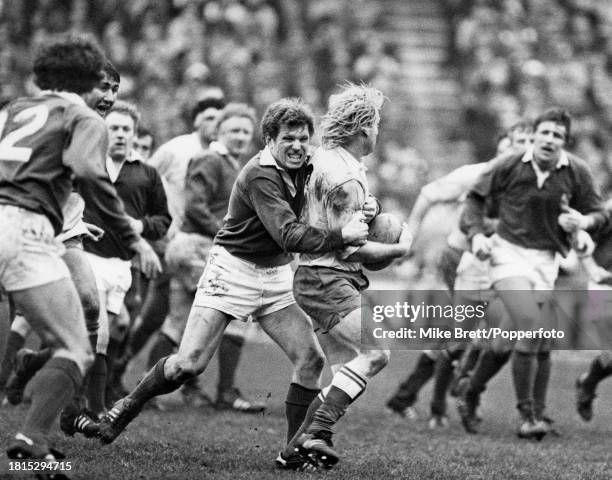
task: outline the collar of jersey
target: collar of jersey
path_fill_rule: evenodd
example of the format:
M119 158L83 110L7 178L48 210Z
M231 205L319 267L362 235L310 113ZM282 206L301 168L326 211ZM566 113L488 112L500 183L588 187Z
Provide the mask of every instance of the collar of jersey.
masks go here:
M565 166L569 166L569 159L566 151L562 150L558 161L555 167L557 170ZM522 158L522 163L528 163L533 161L534 157L534 149L532 145L526 149L525 153Z

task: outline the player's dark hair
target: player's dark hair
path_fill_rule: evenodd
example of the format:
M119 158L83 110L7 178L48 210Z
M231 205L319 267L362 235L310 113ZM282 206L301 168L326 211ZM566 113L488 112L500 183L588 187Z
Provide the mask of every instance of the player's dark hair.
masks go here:
M120 75L119 73L114 66L110 61L111 60L106 59L102 70L110 79L118 83L120 83Z
M251 121L254 129L257 125L255 110L244 103L229 103L220 113L215 127L215 131L217 132L221 124L230 118L239 117L246 118Z
M271 139L275 139L283 125L292 128L307 126L310 135L314 134L314 117L308 105L301 98L284 98L275 102L268 106L262 118L261 123L262 136L264 143Z
M569 113L566 109L558 108L551 108L540 115L535 119L534 124L534 131L538 129L539 124L544 122L549 121L565 126L566 130L566 135L565 139L568 143L570 139L571 129L571 117Z
M191 118L192 122L194 122L199 113L204 111L209 108L213 108L218 110L222 110L226 106L226 102L224 97L214 96L206 97L199 100L193 108Z
M93 40L84 36L67 35L41 47L35 55L33 70L35 76L34 81L39 88L46 90L66 91L81 94L91 91L101 79L105 60L104 54Z
M134 104L124 101L118 100L111 108L108 113L117 113L130 116L133 120L134 124L134 130L137 131L138 130L138 126L141 116L137 108Z

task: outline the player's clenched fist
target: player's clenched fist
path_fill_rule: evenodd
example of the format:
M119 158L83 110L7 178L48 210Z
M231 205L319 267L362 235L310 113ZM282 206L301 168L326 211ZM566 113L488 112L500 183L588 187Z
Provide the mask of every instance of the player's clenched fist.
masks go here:
M366 243L368 234L368 226L365 221L366 217L362 212L356 212L349 222L342 228L342 237L345 245L355 245L359 246Z

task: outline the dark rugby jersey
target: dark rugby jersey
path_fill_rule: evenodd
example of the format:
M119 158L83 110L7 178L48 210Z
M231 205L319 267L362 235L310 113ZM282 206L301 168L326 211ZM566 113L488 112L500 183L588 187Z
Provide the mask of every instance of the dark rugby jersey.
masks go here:
M476 233L484 233L483 212L485 199L489 196L498 207L499 221L496 232L503 238L517 245L526 248L557 251L566 255L570 248L568 236L558 224L558 217L561 212L562 197L566 199L571 207L584 214L596 213L596 226L605 223L607 217L603 212L600 198L595 189L592 176L586 163L578 157L567 153L567 164L558 165L539 188L529 149L525 154L513 153L504 161L499 163L492 169L484 173L469 193L460 222L462 231L471 239Z
M14 205L46 216L50 220L56 235L61 232L63 223L62 208L73 188L73 179L86 204L96 206L107 224L111 226L128 245L139 239L131 227L105 169L105 159L108 142L107 128L103 120L92 110L87 107L79 95L62 92L58 93L47 93L38 97L20 98L8 104L0 113L0 204Z
M608 222L593 233L593 239L596 243L596 247L593 256L597 264L606 269L607 270L612 270L612 223ZM612 217L612 199L608 199L604 205L604 209L608 215Z
M145 164L140 159L131 159L124 162L119 171L114 183L117 193L123 204L126 212L131 217L142 221L143 225L142 238L153 241L158 240L165 235L171 222L165 191L160 176L154 168ZM105 229L105 235L97 243L85 238L84 246L86 251L105 258L120 258L124 260L130 259L133 255L113 230L107 227L96 208L90 208L86 203L84 214L84 220ZM109 158L108 162L113 163Z
M213 142L208 150L200 152L189 162L185 179L185 214L181 231L214 237L223 224L223 219L228 210L229 200L234 182L240 170L240 163L230 155L225 146L217 142Z
M269 267L288 264L292 259L291 252L303 252L322 253L341 249L343 245L341 230L326 230L313 227L298 221L304 199L304 187L312 167L306 164L296 172L295 183L289 177L288 172L278 167L269 150L266 148L249 161L239 174L231 192L228 210L223 226L215 237L214 243L227 249L230 253L260 266Z

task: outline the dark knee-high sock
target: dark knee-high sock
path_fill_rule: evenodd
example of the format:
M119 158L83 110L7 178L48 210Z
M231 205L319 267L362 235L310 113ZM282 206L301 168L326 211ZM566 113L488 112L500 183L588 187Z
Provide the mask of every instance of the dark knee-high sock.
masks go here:
M334 376L331 385L322 404L314 414L313 419L307 430L308 433L327 432L332 434L332 427L345 413L349 405L362 394L366 387L367 383L367 379L362 376L345 364Z
M25 367L28 371L32 372L36 372L40 370L50 359L52 357L53 351L51 348L47 347L40 350L33 355L27 356L27 363Z
M95 356L94 361L87 375L87 387L86 394L88 401L88 405L90 410L97 414L102 414L105 410L105 396L106 388L107 366L107 359L106 355L98 353Z
M89 339L90 344L93 350L94 351L95 351L97 346L98 334L94 332L95 333L89 333L88 337Z
M303 422L293 436L288 442L283 452L285 456L289 455L294 452L295 444L300 436L307 431L314 418L316 412L322 404L325 398L325 391L329 390L330 386L325 390L323 390L318 393L311 402L307 409Z
M517 407L523 417L530 418L533 414L533 389L536 366L536 355L533 353L528 353L515 351L513 359L512 367L513 380L517 402Z
M453 366L451 357L446 354L442 354L438 359L435 366L435 378L431 404L431 415L446 415L446 395L452 379L453 371Z
M166 379L164 373L164 367L167 357L164 357L158 361L154 367L150 370L132 392L128 395L138 406L142 406L149 400L157 396L173 392L181 386L182 382L171 381Z
M15 360L17 352L25 345L25 338L18 333L11 330L8 335L7 344L4 357L0 366L0 389L3 389L14 368Z
M47 435L61 410L71 399L81 384L82 376L77 364L71 360L59 357L54 357L49 360L32 382L32 402L22 429L24 435Z
M148 363L149 367L153 367L160 359L168 356L172 354L176 346L175 342L166 335L160 332L157 336L156 340L149 353Z
M460 364L459 373L460 376L465 376L470 374L474 369L478 360L481 350L479 346L475 345L470 345L467 351L465 352Z
M285 410L287 421L287 444L292 439L304 421L309 407L320 391L319 389L310 389L296 383L291 383L287 395L285 402Z
M551 365L550 352L538 352L536 357L537 361L537 367L535 375L533 391L534 407L534 413L536 418L540 418L544 413L546 406L546 398L551 369Z
M432 376L434 372L436 361L425 353L421 353L417 361L415 368L405 381L400 384L397 391L393 397L387 402L389 406L397 408L404 408L412 405L416 402L419 391Z
M235 375L244 343L244 338L239 336L224 334L220 343L218 351L218 362L219 370L218 393L228 390L234 386L235 380Z
M480 354L472 375L470 379L470 390L476 393L480 393L485 390L487 384L503 367L508 361L511 355L512 351L498 353L490 350L482 350Z
M595 391L597 386L600 381L609 376L612 375L612 366L604 366L598 355L592 362L586 375L583 380L584 387L590 391Z

